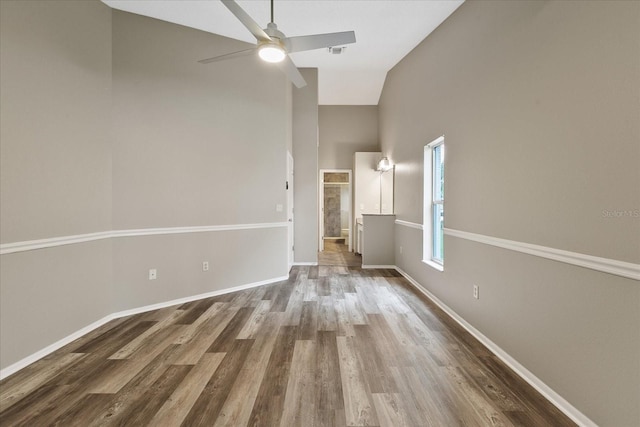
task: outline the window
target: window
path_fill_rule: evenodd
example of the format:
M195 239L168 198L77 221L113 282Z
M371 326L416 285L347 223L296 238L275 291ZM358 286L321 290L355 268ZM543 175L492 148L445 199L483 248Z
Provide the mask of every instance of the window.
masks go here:
M423 225L424 229L423 242L423 261L429 265L443 272L444 258L444 154L445 156L444 135L425 146L424 153L424 214Z

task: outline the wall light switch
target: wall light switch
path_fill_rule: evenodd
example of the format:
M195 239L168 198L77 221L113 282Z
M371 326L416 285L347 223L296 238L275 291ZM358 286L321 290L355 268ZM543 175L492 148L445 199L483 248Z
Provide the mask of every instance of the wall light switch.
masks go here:
M283 212L283 205L281 204L277 204L276 207L276 211L279 212Z
M157 270L155 269L150 269L149 272L149 280L156 280L157 278Z

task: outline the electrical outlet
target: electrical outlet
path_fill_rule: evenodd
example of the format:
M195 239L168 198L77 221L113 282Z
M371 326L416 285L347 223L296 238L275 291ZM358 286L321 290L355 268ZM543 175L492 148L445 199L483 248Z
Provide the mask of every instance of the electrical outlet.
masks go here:
M473 296L475 299L479 299L479 286L477 285L473 285Z
M150 269L149 272L149 280L156 280L157 278L157 270L155 269Z
M399 248L399 253L402 254L403 252L403 248L401 245Z
M202 264L202 271L209 271L209 263L208 261L204 261Z

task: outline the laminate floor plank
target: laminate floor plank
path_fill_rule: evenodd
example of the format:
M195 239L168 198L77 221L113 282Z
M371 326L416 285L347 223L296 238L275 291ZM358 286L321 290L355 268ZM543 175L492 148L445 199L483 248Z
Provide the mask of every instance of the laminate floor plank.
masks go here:
M381 314L381 311L378 305L372 288L366 284L366 278L360 278L356 287L356 294L359 302L361 306L366 314Z
M318 297L324 297L331 296L331 288L329 283L329 279L325 276L323 276L318 279L317 284L317 289L316 293Z
M303 305L304 299L304 288L298 283L296 283L293 290L290 295L289 301L285 313L285 318L283 322L283 326L300 326Z
M213 305L215 301L211 297L203 300L197 301L193 301L196 303L193 306L183 312L175 322L175 324L183 324L188 325L193 323L197 319Z
M392 393L397 392L397 386L390 371L389 372L388 366L383 360L380 350L375 341L371 332L371 327L367 325L358 325L354 327L355 335L354 342L359 363L362 368L364 377L367 382L369 393ZM389 351L385 346L382 351Z
M237 339L255 339L257 334L271 309L271 301L267 300L261 300L255 307L249 318L236 336Z
M49 360L58 359L61 355L71 353L77 353L76 349L87 344L87 343L104 334L110 332L107 336L109 336L120 328L125 328L142 321L156 321L151 319L144 319L143 316L135 315L118 318L110 321L82 336L76 339L67 345L51 353L35 363L20 371L19 373L26 372L31 368L42 362ZM15 377L14 374L11 378Z
M318 329L317 325L318 319L318 304L314 301L302 301L302 307L298 332L299 332L298 339L301 340L315 340Z
M248 424L261 384L266 373L268 364L278 336L279 328L282 322L283 313L269 313L262 326L242 368L215 422L215 426L224 426L228 427L243 426Z
M116 393L134 378L158 357L162 355L170 345L173 354L177 353L178 346L170 344L181 331L182 325L170 325L162 334L158 334L153 337L153 341L149 342L149 347L137 352L130 359L124 360L124 363L117 365L115 370L110 375L100 376L100 381L87 388L89 393Z
M211 345L207 351L208 352L226 352L231 350L238 335L255 310L253 307L244 307L239 309L235 315L216 339Z
M379 419L381 427L409 427L412 425L403 404L404 398L398 393L391 394L387 393L373 393L372 397L375 409Z
M319 267L317 266L311 266L309 270L308 277L308 279L318 279L319 277Z
M74 353L83 353L104 354L109 355L118 349L130 342L156 324L158 322L146 321L141 321L124 324L118 327L113 331L108 331L99 336L82 346L74 350Z
M44 413L48 413L48 409L52 407L55 403L59 401L60 397L65 395L72 386L66 385L62 385L46 384L36 389L9 407L2 411L0 418L0 426L4 427L15 426L24 426L33 425L30 421Z
M224 316L223 312L229 307L229 303L216 302L210 306L210 308L191 324L184 328L182 333L177 338L174 342L174 344L185 344L193 340L194 336L200 333L204 329L208 329L202 325L213 318L217 317L221 320Z
M333 304L336 318L337 334L340 336L355 336L355 332L354 327L351 321L351 318L347 310L346 304L344 299L334 299Z
M107 426L125 424L127 414L131 414L131 405L142 406L146 401L145 396L150 398L154 395L150 391L154 383L164 376L170 367L172 362L177 355L177 345L170 345L154 352L154 357L149 360L142 369L137 370L137 366L130 372L135 372L135 375L115 392L112 393L112 399L106 407L85 425L89 426ZM122 361L125 363L130 363L133 361ZM124 380L114 382L119 383L124 382ZM95 394L105 394L99 392Z
M319 279L308 279L301 284L304 289L304 295L303 302L317 301L318 296L317 293L317 283Z
M249 427L302 426L306 427L383 426L439 427L472 426L571 426L576 425L499 360L495 355L396 272L390 269L361 269L359 258L334 242L340 253L322 253L323 265L293 267L284 281L126 317L111 321L0 382L0 427L29 426L109 426L116 425Z
M368 324L368 320L367 315L364 311L359 301L354 287L354 293L345 293L345 307L351 319L351 323L354 325L363 325Z
M461 412L467 413L469 422L478 422L483 425L501 427L513 426L508 418L483 392L464 374L460 368L450 366L443 368L458 397L458 401L463 402Z
M107 406L114 397L110 394L86 394L59 417L50 423L51 426L68 427L84 427L97 417L106 405Z
M369 324L372 326L371 331L377 343L387 350L382 352L382 356L384 359L386 366L412 366L413 364L412 360L402 349L399 337L395 335L384 316L380 314L369 314L368 316Z
M343 288L341 284L343 279L342 276L335 276L329 278L330 295L334 297L334 299L339 300L344 300L345 296Z
M176 320L183 317L182 311L174 311L172 314L166 317L161 321L157 322L143 332L139 334L132 340L127 343L121 348L109 357L109 359L127 359L137 350L144 345L145 341L152 338L156 334L161 334L165 329L168 326L175 323L181 323L176 321Z
M53 377L57 376L61 370L65 370L69 366L76 363L87 355L83 354L71 353L71 354L62 354L58 360L51 360L44 364L40 363L36 369L31 369L27 372L18 372L15 376L9 377L0 389L0 413L2 413L26 396L33 392Z
M463 425L452 413L451 405L441 403L446 400L442 395L437 395L424 386L418 378L416 369L412 367L391 367L393 373L400 390L401 395L405 398L405 407L408 408L408 417L412 426L431 426L435 427L446 426L458 426Z
M291 363L290 373L286 390L282 416L280 423L280 427L305 427L312 426L314 421L315 381L315 374L314 370L316 353L316 342L309 340L296 340Z
M353 337L336 337L339 357L346 419L348 426L378 426L377 416L367 385L362 368L359 364L357 354L356 346Z
M505 365L498 360L494 355L482 358L483 363L505 384L508 386L510 391L520 400L525 413L537 423L543 423L550 419L556 420L555 425L559 427L575 425L574 423L565 416L539 393L531 393L531 388L523 379L519 377Z
M119 425L147 425L186 376L193 367L188 365L170 365L144 393L131 400L124 409L119 413L117 417L111 417L104 425L118 426Z
M294 287L294 283L287 281L282 284L279 289L277 296L272 301L271 312L284 312L289 304L290 297Z
M331 296L318 296L318 321L317 325L319 331L337 331L337 321L334 301Z
M237 310L229 309L223 309L219 314L209 319L194 333L191 329L191 325L187 326L174 342L181 345L180 354L174 364L185 364L192 365L196 364L207 351L218 337L228 325L237 313ZM186 341L182 341L185 335L189 336Z
M206 385L184 420L181 425L186 426L210 426L213 420L215 420L226 399L228 394L242 367L251 347L254 343L254 340L235 340L231 348L224 358L215 372Z
M205 353L202 358L185 377L181 384L177 386L173 393L164 403L154 416L149 425L166 426L178 426L182 423L205 387L224 358L225 353Z
M315 382L316 387L315 396L316 401L315 408L315 417L314 425L319 426L342 426L346 425L343 394L340 367L340 361L337 344L336 333L332 331L318 331L317 338L315 371L316 375Z
M249 421L247 425L252 426L275 426L279 425L282 415L291 362L298 332L297 327L291 326L283 326L279 328L279 333L268 363L267 369L262 381Z

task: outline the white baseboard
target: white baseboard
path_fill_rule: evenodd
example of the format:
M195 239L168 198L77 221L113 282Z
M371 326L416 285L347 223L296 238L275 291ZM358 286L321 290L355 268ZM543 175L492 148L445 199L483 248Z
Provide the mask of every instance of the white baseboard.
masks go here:
M0 380L1 380L11 375L66 345L99 327L116 318L113 314L111 314L102 318L79 330L36 352L1 370L0 371Z
M287 275L275 278L238 286L231 288L226 288L222 290L218 290L191 296L173 300L122 311L115 313L112 315L114 319L164 308L175 305L182 304L193 301L212 297L235 292L274 283L276 282L289 280Z
M408 280L414 287L418 291L424 295L432 301L461 326L477 339L497 357L510 368L519 376L545 397L549 401L561 411L580 426L587 427L598 427L596 424L547 385L502 349L465 320L452 309L445 304L429 291L421 286L418 282L400 268L396 266L394 268Z
M367 265L363 264L361 268L364 269L396 269L396 266L394 265Z
M20 370L42 358L68 344L114 319L159 309L192 301L221 295L235 292L287 280L288 276L279 277L252 283L196 295L159 303L122 311L110 314L36 352L1 370L0 371L0 380L10 376Z
M291 265L296 266L317 266L318 264L318 262L295 262Z

